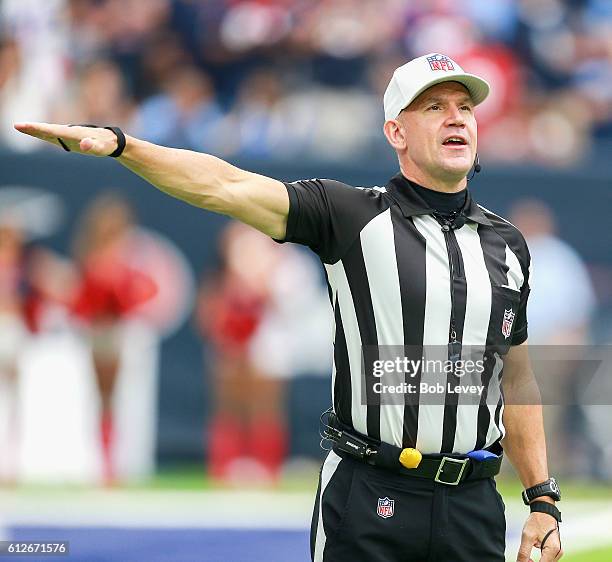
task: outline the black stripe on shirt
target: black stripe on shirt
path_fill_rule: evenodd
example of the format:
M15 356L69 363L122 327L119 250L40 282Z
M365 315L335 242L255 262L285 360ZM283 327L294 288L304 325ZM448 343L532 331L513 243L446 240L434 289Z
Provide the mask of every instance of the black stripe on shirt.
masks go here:
M375 439L380 439L380 396L373 391L376 380L373 375L373 362L379 359L376 325L367 273L364 260L360 237L357 238L347 252L342 260L345 270L350 273L347 277L352 296L362 344L362 366L365 373L365 394L367 409L367 431L369 436ZM359 295L358 300L353 297Z
M426 243L425 239L414 225L412 219L407 219L400 214L398 208L394 207L392 214L395 238L395 246L400 288L410 287L410 290L401 290L402 314L405 350L404 354L409 360L420 361L423 356L423 337L425 313L426 291ZM419 409L419 394L405 393L403 432L403 447L416 447L418 429ZM421 379L421 373L420 368L413 378L406 372L405 382L419 387ZM398 226L399 221L405 223L403 229Z

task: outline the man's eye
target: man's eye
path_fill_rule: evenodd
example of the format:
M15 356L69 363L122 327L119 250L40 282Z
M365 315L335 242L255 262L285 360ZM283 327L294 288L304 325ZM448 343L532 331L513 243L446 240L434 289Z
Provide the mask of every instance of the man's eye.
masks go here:
M464 107L463 105L461 109L466 110L470 112L472 111L472 110L471 106L469 106L465 105Z
M429 109L437 110L441 108L440 107L438 104L434 104L430 106Z

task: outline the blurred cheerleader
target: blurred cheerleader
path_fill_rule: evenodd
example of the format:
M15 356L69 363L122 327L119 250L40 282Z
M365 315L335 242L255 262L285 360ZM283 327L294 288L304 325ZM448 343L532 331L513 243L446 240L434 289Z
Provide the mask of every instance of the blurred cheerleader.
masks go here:
M74 303L74 312L85 324L90 345L100 402L100 434L102 450L104 481L109 484L114 482L116 478L113 455L114 430L113 411L113 399L121 361L125 320L139 307L154 297L157 291L155 283L149 275L137 268L136 248L133 243L134 219L131 208L125 200L113 195L103 195L95 200L86 211L77 233L75 248L76 263L80 271L80 284Z

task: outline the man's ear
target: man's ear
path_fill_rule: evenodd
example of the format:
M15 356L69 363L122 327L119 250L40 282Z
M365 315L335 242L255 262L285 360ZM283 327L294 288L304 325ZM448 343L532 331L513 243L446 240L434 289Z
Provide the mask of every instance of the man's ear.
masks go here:
M406 143L405 130L403 126L396 120L389 120L384 123L383 129L385 136L392 147L397 151L405 150L407 145Z

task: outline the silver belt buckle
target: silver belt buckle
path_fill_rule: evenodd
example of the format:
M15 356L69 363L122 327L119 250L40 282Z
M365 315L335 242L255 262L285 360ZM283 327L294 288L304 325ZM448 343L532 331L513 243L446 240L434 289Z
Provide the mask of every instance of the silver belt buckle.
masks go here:
M456 459L449 457L443 457L435 477L435 482L446 485L455 486L459 484L461 480L462 475L469 460L469 458L461 459ZM440 475L443 473L444 467L446 463L457 464L461 465L459 472L455 481L451 482L445 481L440 479Z

